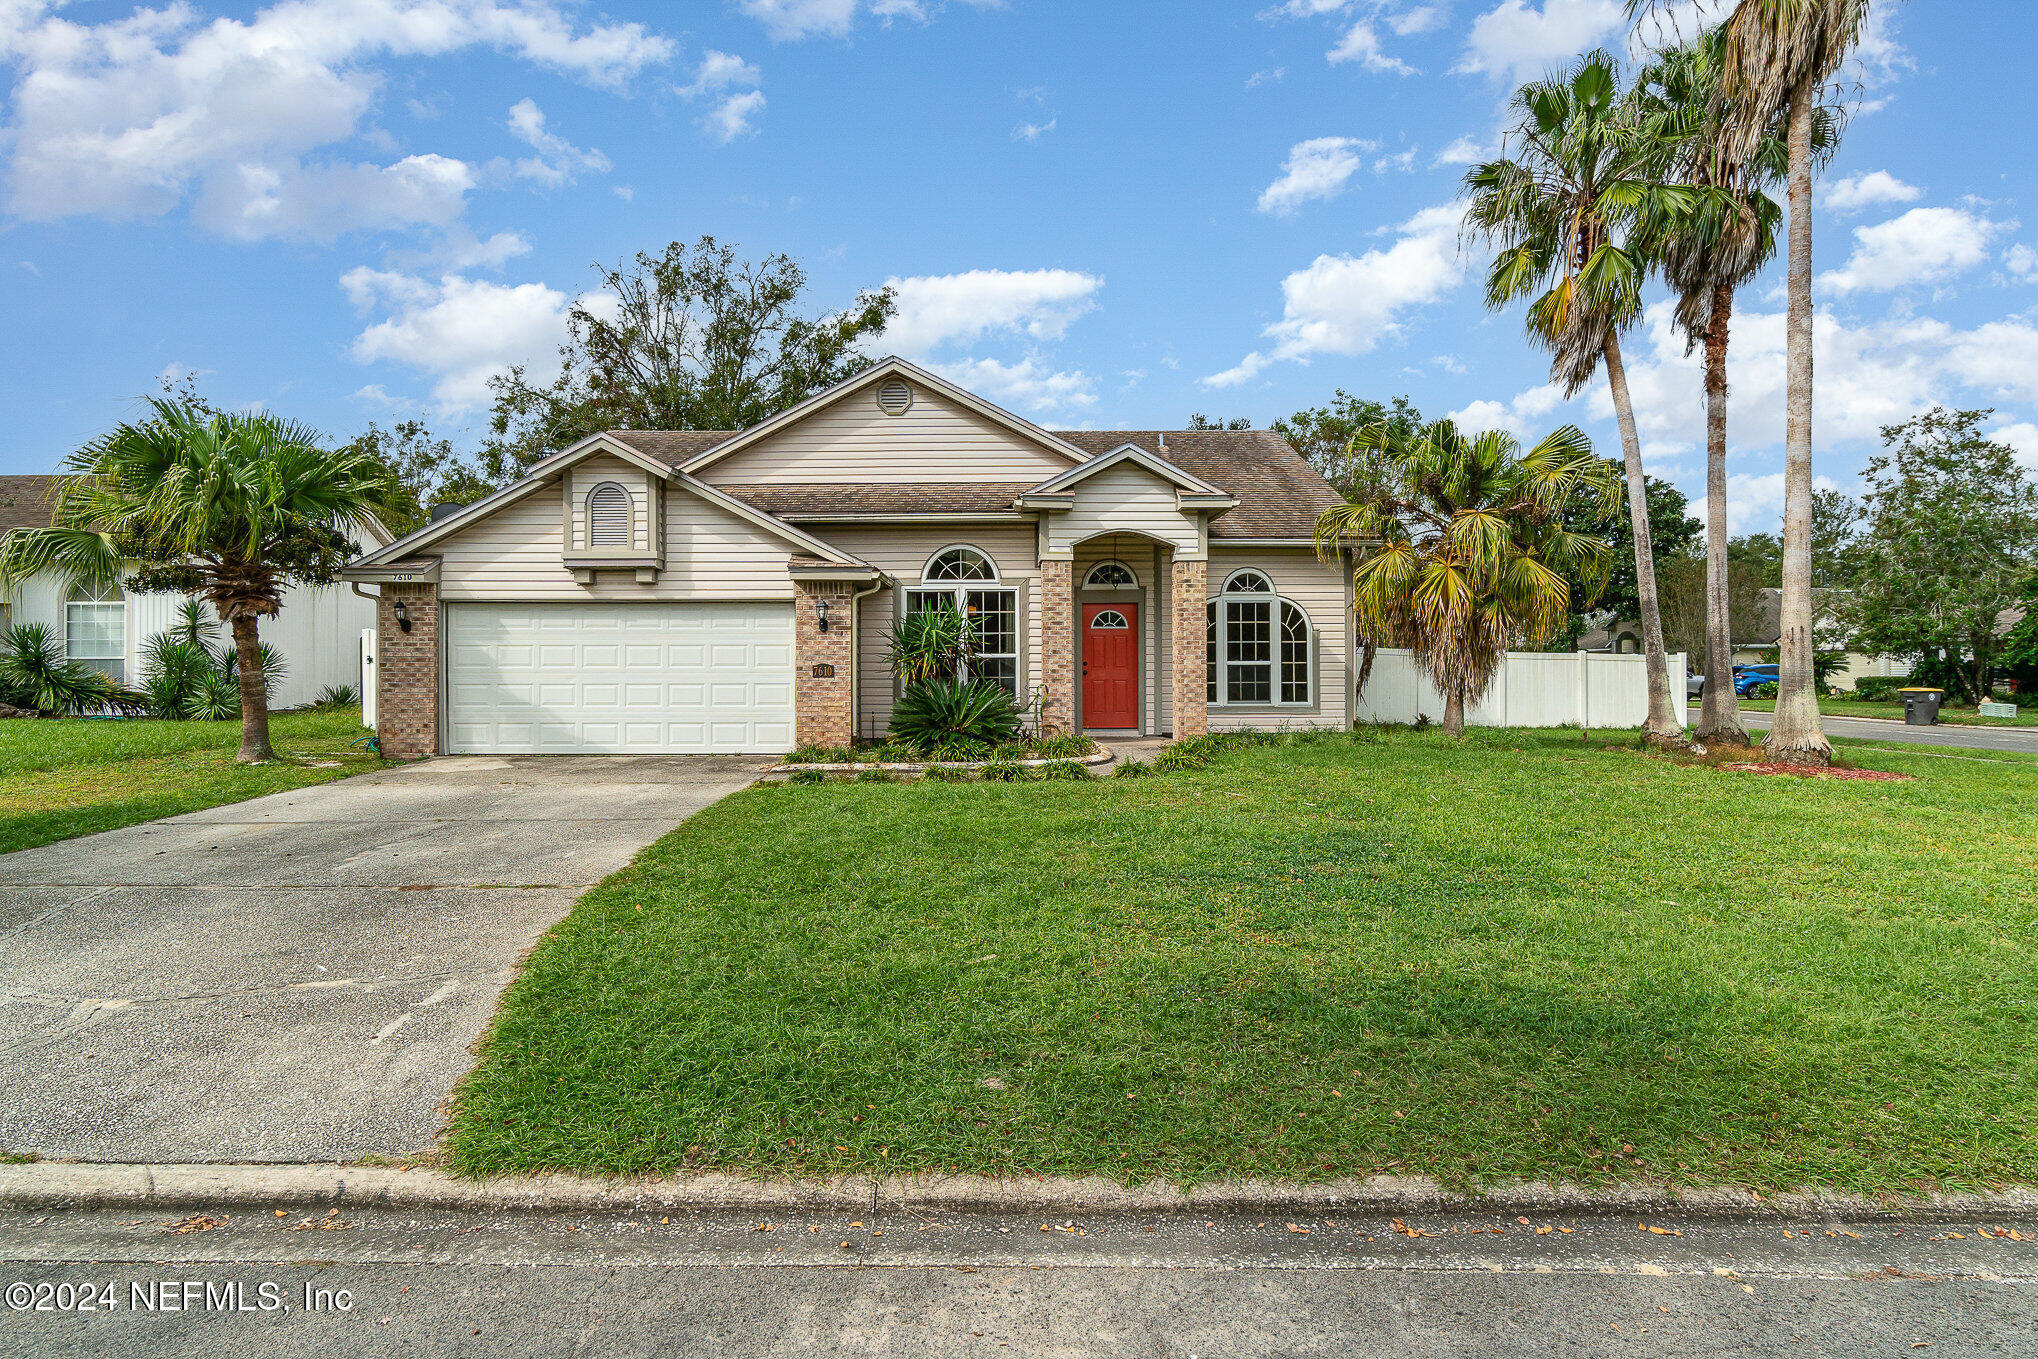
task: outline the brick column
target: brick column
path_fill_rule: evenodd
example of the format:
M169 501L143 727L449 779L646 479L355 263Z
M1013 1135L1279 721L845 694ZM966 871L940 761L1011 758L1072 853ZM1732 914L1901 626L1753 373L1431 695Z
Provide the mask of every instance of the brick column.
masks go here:
M852 585L846 582L796 581L795 697L796 715L795 740L799 746L848 747L854 735L855 715L852 710L853 632L851 613ZM821 633L819 602L826 600L828 631ZM833 672L815 675L816 667Z
M1075 673L1074 604L1072 582L1073 564L1070 560L1044 559L1040 561L1040 638L1042 683L1046 694L1041 717L1046 732L1065 733L1075 730Z
M439 678L439 608L435 584L381 584L376 616L377 737L383 758L403 760L427 757L438 753ZM405 633L395 617L394 604L403 601L412 629Z
M1172 650L1171 665L1173 720L1173 736L1178 740L1207 733L1207 563L1201 560L1187 561L1176 559L1172 566L1170 597L1172 612Z

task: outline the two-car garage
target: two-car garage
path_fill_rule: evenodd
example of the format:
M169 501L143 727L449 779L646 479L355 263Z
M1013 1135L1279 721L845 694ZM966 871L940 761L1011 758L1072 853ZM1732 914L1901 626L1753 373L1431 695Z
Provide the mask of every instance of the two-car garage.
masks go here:
M792 605L780 601L615 603L445 603L443 610L447 753L456 754L766 754L787 751L794 743L794 626Z

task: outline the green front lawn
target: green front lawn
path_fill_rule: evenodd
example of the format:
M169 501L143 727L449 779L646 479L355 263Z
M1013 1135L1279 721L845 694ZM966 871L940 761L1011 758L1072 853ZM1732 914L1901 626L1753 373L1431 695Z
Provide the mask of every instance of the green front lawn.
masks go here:
M1821 697L1818 704L1824 716L1876 718L1898 721L1905 719L1902 703L1854 699ZM2006 727L2038 727L2038 707L2020 702L2018 716L2012 719L1983 717L1974 706L1943 706L1940 713L1941 723ZM1775 700L1740 699L1739 706L1752 711L1774 712Z
M531 955L457 1100L447 1151L458 1171L664 1172L709 1167L791 1174L918 1171L1310 1178L1394 1169L1463 1181L1516 1175L1870 1188L2038 1179L2038 961L2038 761L1850 751L1863 765L1917 774L1914 783L1805 781L1673 765L1573 732L1480 732L1460 746L1433 732L1368 731L1232 751L1201 772L1080 784L761 785L699 814L585 897Z
M232 761L239 742L240 722L169 722L150 720L0 720L0 853L344 777L382 763L348 744L365 735L358 708L276 715L272 720L272 739L281 759L261 766L238 766Z

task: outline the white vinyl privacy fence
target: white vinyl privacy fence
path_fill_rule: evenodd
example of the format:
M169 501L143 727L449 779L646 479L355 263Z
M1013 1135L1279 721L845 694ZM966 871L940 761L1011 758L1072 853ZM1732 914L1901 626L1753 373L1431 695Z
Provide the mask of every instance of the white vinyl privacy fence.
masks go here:
M1510 652L1484 697L1467 712L1467 723L1480 726L1630 728L1643 726L1648 716L1646 657L1639 655L1582 652L1564 653ZM1434 722L1442 720L1445 702L1407 650L1381 648L1353 713L1358 722L1413 723L1423 716ZM1672 703L1681 715L1686 698L1687 656L1677 652L1667 658Z

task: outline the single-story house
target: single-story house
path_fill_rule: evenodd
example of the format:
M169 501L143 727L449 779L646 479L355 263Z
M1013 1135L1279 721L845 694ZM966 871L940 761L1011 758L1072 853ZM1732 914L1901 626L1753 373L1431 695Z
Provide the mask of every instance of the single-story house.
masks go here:
M1781 636L1781 590L1767 586L1759 592L1758 605L1751 618L1732 620L1736 643L1733 658L1736 664L1773 664L1777 659ZM1912 672L1914 659L1861 652L1845 648L1841 665L1827 675L1827 684L1836 691L1852 690L1861 678L1907 677ZM1848 591L1817 587L1813 589L1815 643L1825 650L1837 649L1830 645L1844 629L1835 616Z
M1283 439L1267 431L1047 430L895 357L744 431L612 431L590 437L538 464L528 477L353 562L345 576L378 587L377 726L384 754L775 752L884 734L898 688L887 660L887 633L900 615L951 600L976 620L976 676L1004 685L1050 729L1185 736L1222 727L1343 726L1351 709L1348 573L1312 550L1313 522L1338 496Z
M17 624L39 623L48 626L68 657L102 671L118 682L137 686L141 680L141 647L172 624L184 597L173 593L138 594L121 588L69 587L52 574L34 577L0 600L0 632ZM344 685L358 690L362 680L361 636L374 623L375 604L343 583L321 587L288 587L280 614L259 621L260 637L283 655L288 671L270 700L277 709L310 703L325 688ZM52 499L62 478L54 475L0 475L0 538L15 530L49 525ZM379 524L367 524L355 530L356 545L365 551L391 541Z

